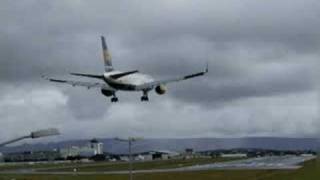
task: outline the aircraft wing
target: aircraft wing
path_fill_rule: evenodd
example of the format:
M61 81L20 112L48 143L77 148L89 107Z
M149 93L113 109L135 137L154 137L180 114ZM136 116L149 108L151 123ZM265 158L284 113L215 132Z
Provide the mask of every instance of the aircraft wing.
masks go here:
M88 89L93 88L101 88L112 91L114 91L116 90L110 87L104 83L94 82L85 82L81 81L65 80L50 78L46 78L45 76L45 79L51 81L51 82L67 84L74 86L87 87Z
M141 90L152 89L162 84L166 84L174 82L176 82L189 79L196 77L205 75L208 71L208 66L205 70L205 71L192 74L180 77L167 79L155 81L143 84L136 87L137 90Z

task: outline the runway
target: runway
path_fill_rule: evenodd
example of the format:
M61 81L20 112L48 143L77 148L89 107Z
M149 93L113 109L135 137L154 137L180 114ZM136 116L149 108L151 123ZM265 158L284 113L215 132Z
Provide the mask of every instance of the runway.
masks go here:
M218 163L209 164L203 165L186 167L180 169L187 170L202 170L223 169L296 169L301 168L300 164L306 161L308 161L315 158L315 156L268 156L270 157L265 157L255 158L243 160L234 161Z

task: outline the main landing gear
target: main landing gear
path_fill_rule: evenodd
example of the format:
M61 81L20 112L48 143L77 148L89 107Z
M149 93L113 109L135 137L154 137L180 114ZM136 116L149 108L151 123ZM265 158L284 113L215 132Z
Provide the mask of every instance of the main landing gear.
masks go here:
M118 98L117 97L113 97L112 99L111 97L111 102L118 102Z
M114 102L118 102L118 99L114 93L112 99L111 97L111 102L114 103Z
M143 96L141 97L141 101L149 101L148 94L148 92L147 91L143 91Z
M146 96L142 96L141 99L141 101L149 101L149 98Z

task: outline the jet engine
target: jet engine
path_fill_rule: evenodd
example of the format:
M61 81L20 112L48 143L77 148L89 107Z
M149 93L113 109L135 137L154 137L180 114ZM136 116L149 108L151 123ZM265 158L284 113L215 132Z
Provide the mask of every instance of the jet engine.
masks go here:
M162 84L158 86L155 88L156 93L160 95L166 94L165 93L167 89L165 85Z
M108 97L113 95L113 92L109 90L103 89L102 87L101 92L102 94Z

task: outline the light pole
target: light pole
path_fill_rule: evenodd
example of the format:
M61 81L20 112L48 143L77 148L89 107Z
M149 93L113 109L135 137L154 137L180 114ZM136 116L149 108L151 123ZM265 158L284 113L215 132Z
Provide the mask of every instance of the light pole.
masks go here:
M144 138L136 137L130 137L126 139L118 138L118 137L114 139L121 142L128 142L129 158L129 180L133 180L132 169L133 169L132 164L132 143L139 140L141 140Z
M45 129L32 132L28 135L22 136L5 142L1 143L0 142L0 147L2 147L8 144L10 144L24 139L31 138L33 139L38 138L49 136L59 135L61 133L57 130L59 129L51 128L49 129Z

